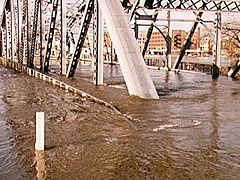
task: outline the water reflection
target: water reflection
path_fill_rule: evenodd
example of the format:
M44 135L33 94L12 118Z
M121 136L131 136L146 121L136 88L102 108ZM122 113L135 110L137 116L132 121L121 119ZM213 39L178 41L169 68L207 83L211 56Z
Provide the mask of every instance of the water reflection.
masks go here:
M219 137L218 133L219 125L219 115L218 104L217 97L218 95L217 90L217 86L218 80L216 79L217 80L213 80L212 85L212 93L213 97L212 104L211 113L212 111L212 116L210 122L211 126L211 142L210 149L214 151L212 152L216 152L216 150L219 150L218 143Z
M216 173L218 173L215 168L220 164L219 159L219 155L218 153L220 149L218 142L219 140L219 115L218 102L217 98L218 94L217 91L218 91L217 87L218 83L218 79L214 79L211 84L212 84L211 91L212 91L211 114L210 119L209 117L210 129L210 139L205 152L203 152L203 156L207 157L206 158L206 161L209 161L210 166L212 166L212 167L207 169L206 174L209 178L217 178L218 174Z
M18 154L15 149L15 139L10 121L10 119L7 114L8 109L8 105L5 103L6 99L10 97L10 95L6 96L4 95L5 87L6 89L5 84L6 80L11 78L15 76L13 71L9 71L5 69L0 68L0 179L19 179L22 173L24 172L21 167L19 163L20 157L19 159ZM6 76L1 76L1 74L3 74Z
M46 169L45 160L45 152L43 151L35 151L35 158L34 162L35 166L37 172L36 177L38 180L45 180L46 178L47 173Z

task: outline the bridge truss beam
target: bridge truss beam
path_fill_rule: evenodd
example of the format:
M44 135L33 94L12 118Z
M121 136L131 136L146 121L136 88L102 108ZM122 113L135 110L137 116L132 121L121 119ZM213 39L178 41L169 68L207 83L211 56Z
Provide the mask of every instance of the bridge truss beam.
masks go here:
M97 0L94 0L94 35L95 41L94 46L94 53L95 57L93 61L93 82L97 85L103 85L103 59L104 61L103 57L104 35L103 18L102 13Z
M48 72L49 68L49 62L51 54L52 44L54 36L54 32L56 23L57 14L58 4L59 0L53 0L53 7L51 16L51 20L49 30L48 40L47 42L46 53L44 65L44 72Z
M45 55L45 43L46 45L45 40L45 15L44 10L45 4L44 0L40 0L40 71L43 71L43 67L44 67L43 63L45 58L44 59Z
M21 38L20 45L20 56L19 63L22 64L23 64L24 56L24 48L26 44L25 41L26 34L27 18L27 6L28 6L27 2L28 4L27 0L23 0L22 5L22 16L21 31L21 35L20 40Z
M158 98L152 82L145 69L143 58L139 56L131 32L128 28L129 18L130 20L144 8L140 6L142 4L140 0L136 0L130 11L128 18L124 12L119 0L91 0L81 1L80 9L77 14L71 14L72 21L68 23L70 27L66 27L65 7L64 0L53 0L53 8L46 50L44 50L45 35L44 24L42 16L46 13L42 4L45 0L35 0L35 5L32 34L30 31L30 25L31 13L28 14L28 4L31 4L29 0L22 0L23 11L22 12L22 23L16 23L14 17L15 9L14 0L6 0L4 6L4 12L1 23L2 27L2 32L6 37L3 41L6 47L5 53L7 54L7 59L14 61L16 48L14 44L17 38L14 39L14 29L17 25L22 28L18 32L21 37L18 41L18 46L21 45L17 50L19 53L19 62L23 64L24 52L24 47L29 47L25 51L28 57L27 60L28 67L33 68L34 53L36 41L39 7L41 8L41 25L40 32L41 48L42 54L40 59L43 61L43 54L45 51L45 62L41 64L40 70L48 71L52 45L54 36L54 30L58 23L56 18L58 10L58 2L61 1L61 73L69 77L73 77L76 71L77 67L87 34L94 11L94 2L100 2L100 9L104 9L103 15L105 16L106 23L119 59L120 64L130 94L140 96L146 98ZM172 10L189 10L198 12L198 16L189 35L182 48L179 56L174 66L174 69L178 68L192 37L201 16L204 11L211 11L219 13L224 12L240 12L240 2L227 0L223 1L217 0L154 0L152 5L146 7L151 8L146 11L153 14L147 18L153 22L148 32L148 37L144 48L145 52L149 43L155 21L157 21L158 12L163 9ZM96 15L97 23L95 27L95 39L94 43L95 49L95 68L94 81L97 86L103 84L103 59L102 55L103 47L103 35L101 15L100 13ZM77 23L81 16L81 20L80 31L74 52L67 70L66 68L66 55L65 46L66 30L71 30ZM215 64L219 68L220 46L219 41L220 37L220 33L217 28L216 50L216 56ZM168 48L167 55L171 55L169 50L172 47ZM240 68L238 63L234 71ZM170 35L171 30L168 30L168 38ZM170 24L170 15L168 18L168 24ZM169 45L171 45L171 40L169 40ZM171 69L171 64L167 66Z
M29 58L30 58L29 62L29 66L27 67L32 68L34 67L34 57L35 47L37 35L38 19L40 4L40 0L35 0L34 11L33 25L32 30L31 45L31 50Z
M226 1L218 0L157 0L153 5L153 9L160 9L158 10L165 9L185 10L197 11L209 11L228 12L240 12L240 2L237 0L224 0ZM205 3L206 5L204 10L202 8Z
M152 22L148 30L145 43L144 42L144 46L142 52L142 56L144 57L147 51L147 49L149 45L153 31L154 27L154 23L155 23L158 16L158 13L156 13L152 18Z
M66 30L67 32L66 21L66 0L60 0L61 6L61 63L60 61L61 69L61 73L62 75L66 75L67 68L66 65L66 36L67 34Z
M240 68L240 61L237 61L234 67L232 68L231 69L228 73L228 76L232 77L230 78L235 78L236 74L239 72Z
M80 30L78 36L77 44L76 44L75 48L74 53L72 56L68 69L66 77L73 77L76 71L78 63L78 59L79 59L81 54L84 42L86 38L88 29L91 21L94 9L94 1L92 0L88 0L86 4L85 10L84 11L83 20L81 21Z
M183 45L177 58L174 64L173 69L178 69L181 62L185 54L187 49L190 47L191 43L191 39L193 36L199 22L198 21L194 23L192 28L189 33ZM196 18L198 18L202 16L203 12L199 12L198 17Z

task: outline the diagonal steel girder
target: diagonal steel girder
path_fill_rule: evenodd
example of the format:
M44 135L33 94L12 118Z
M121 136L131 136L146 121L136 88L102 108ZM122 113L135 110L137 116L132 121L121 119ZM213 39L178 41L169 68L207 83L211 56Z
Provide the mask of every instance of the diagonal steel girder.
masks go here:
M152 22L148 30L147 35L146 42L145 40L144 47L142 53L143 58L145 55L150 42L154 26L154 24L156 21L158 14L157 12L152 18Z
M54 31L56 23L57 12L58 4L59 0L54 0L53 3L53 8L52 12L49 32L47 44L45 60L44 65L44 72L48 72L49 62L51 54L52 43L53 41L54 35Z
M198 24L200 23L197 20L193 25L193 26L189 33L187 38L184 43L177 58L173 67L173 69L178 69L179 66L186 52L186 51L190 46L192 36L193 36ZM198 17L197 15L197 19L201 18L201 17L203 13L204 12L199 12Z
M154 4L153 5L153 9L174 9L185 10L204 11L209 11L228 12L240 12L240 1L238 0L223 0L225 1L219 0L156 0ZM202 7L205 3L206 5L206 6L204 10L202 10Z
M177 58L173 67L173 69L178 69L179 66L184 56L187 49L187 48L191 47L190 46L191 39L194 33L199 22L195 22L190 32L181 49L180 52L179 56ZM201 17L203 13L204 12L200 12L198 16Z
M232 68L231 69L228 73L228 77L229 76L232 78L234 78L239 71L240 69L240 61L237 61L234 67Z
M94 9L94 1L92 0L88 0L86 4L86 6L84 12L83 19L81 20L80 31L79 31L77 44L75 48L74 54L73 54L68 68L67 75L65 76L69 77L73 77L75 73L77 67L78 61L79 57L80 59L81 52L84 44L85 38L86 40L87 33L92 17Z

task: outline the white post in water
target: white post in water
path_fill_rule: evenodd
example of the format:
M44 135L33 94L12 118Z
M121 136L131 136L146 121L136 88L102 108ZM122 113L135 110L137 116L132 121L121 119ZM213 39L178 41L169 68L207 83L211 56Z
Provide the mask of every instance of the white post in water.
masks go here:
M40 151L43 150L44 150L44 112L37 112L36 115L36 138L35 149Z

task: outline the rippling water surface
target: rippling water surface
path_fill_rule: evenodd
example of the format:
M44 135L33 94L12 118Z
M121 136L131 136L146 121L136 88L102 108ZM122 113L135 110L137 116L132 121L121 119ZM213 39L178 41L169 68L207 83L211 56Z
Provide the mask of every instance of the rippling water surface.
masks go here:
M143 100L130 96L121 108L127 115L131 115L134 119L130 120L110 109L85 98L81 98L37 80L21 74L16 74L9 70L1 68L0 73L10 75L0 77L0 108L1 112L0 127L0 179L12 179L12 177L20 177L16 179L70 179L197 179L240 179L240 120L239 115L240 93L240 81L234 81L225 77L213 81L210 76L199 74L175 74L149 70L159 93L160 100ZM44 111L46 115L46 151L42 153L34 153L34 139L35 115L36 111ZM122 83L121 72L116 68L107 71L105 83L110 84L117 83L119 87L126 87ZM111 77L111 72L116 78Z
M22 169L19 163L18 163L20 159L17 152L16 152L14 148L15 140L11 125L9 119L9 118L6 113L8 108L4 101L4 93L5 89L4 84L6 79L13 77L15 75L12 73L8 73L6 70L0 69L0 76L1 74L0 81L0 179L19 179L22 173ZM5 76L4 78L2 77Z

